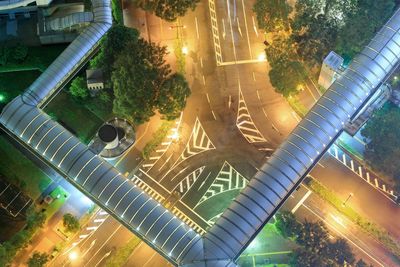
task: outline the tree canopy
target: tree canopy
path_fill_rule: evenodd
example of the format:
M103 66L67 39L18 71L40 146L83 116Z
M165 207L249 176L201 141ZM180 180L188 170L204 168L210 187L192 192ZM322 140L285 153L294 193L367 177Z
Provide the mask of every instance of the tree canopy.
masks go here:
M275 225L278 231L283 237L288 238L296 238L298 232L301 228L301 224L297 221L293 213L292 213L288 211L284 211L276 214L276 221Z
M155 0L157 1L151 0L133 0L134 4L139 7L147 11L153 12L157 16L167 21L173 21L177 19L177 18L186 14L188 10L195 10L197 3L201 0Z
M48 254L44 253L34 252L30 259L29 258L28 263L27 261L28 267L44 267L49 260L50 259Z
M323 60L332 49L346 58L350 58L360 51L392 14L395 6L395 0L382 1L366 0L296 0L295 11L291 14L291 8L285 0L257 0L252 8L256 14L259 27L266 31L268 43L266 50L267 58L271 66L271 70L269 74L272 84L278 92L286 96L297 93L293 85L300 82L303 78L302 71L292 71L302 66L306 67L307 72L317 77Z
M86 82L84 78L80 76L78 76L72 81L69 90L70 94L74 96L75 97L84 99L88 97L89 95L89 93Z
M367 144L365 148L364 155L366 161L373 169L386 174L391 177L394 177L397 184L400 185L400 160L393 160L400 158L400 131L395 130L400 127L400 108L390 103L386 103L381 109L376 111L361 131L361 133L364 137Z
M117 58L126 45L126 44L139 38L139 32L135 29L126 27L118 24L114 24L101 41L101 47L99 53L92 59L90 63L91 67L96 68L102 68L104 75L106 79L110 79L113 65Z
M289 5L286 0L257 0L253 7L253 11L256 13L257 19L258 27L264 29L268 32L276 30L288 30L289 24L288 17L292 10L292 9Z
M373 36L389 18L393 13L395 6L395 0L375 1L377 0L352 0L357 3L354 8L346 9L344 11L344 16L346 19L346 26L341 28L338 35L336 46L336 51L349 57L352 57L356 54L361 51L364 46L370 41Z
M305 69L299 61L280 61L272 65L272 68L269 73L270 82L277 92L281 93L283 96L287 97L291 94L297 92L298 87L302 85L305 81L306 77Z
M158 94L163 83L166 79L170 72L169 65L165 64L164 56L166 53L166 47L159 47L153 43L149 43L142 39L138 39L129 43L117 59L114 65L115 69L112 74L112 82L115 96L114 105L114 113L126 118L132 118L133 122L139 124L148 120L154 113L154 108L157 102Z
M176 119L180 114L186 104L186 99L190 94L190 89L188 84L184 76L176 72L166 79L162 86L160 90L159 96L156 105L160 113L164 115L167 120Z
M69 213L65 213L63 217L63 225L69 233L70 232L75 232L79 230L80 229L80 225L79 221L76 217Z
M164 57L166 54L166 47L161 47L141 39L129 43L121 53L114 65L115 69L112 74L112 82L115 96L114 105L114 113L120 116L130 119L135 123L139 124L148 120L154 113L156 109L168 119L175 119L186 104L186 99L190 92L189 87L184 77L179 74L174 74L170 75L171 71L169 65L165 62Z

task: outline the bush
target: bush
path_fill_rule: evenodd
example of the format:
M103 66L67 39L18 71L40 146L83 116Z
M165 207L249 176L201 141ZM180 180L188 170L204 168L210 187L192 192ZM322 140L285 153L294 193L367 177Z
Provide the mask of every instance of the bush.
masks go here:
M50 258L48 254L44 253L34 252L32 256L28 261L28 263L27 261L28 267L44 267L47 262L48 262Z
M278 231L283 237L288 238L294 238L298 235L297 234L301 227L300 223L295 218L294 214L288 211L285 211L277 213L276 217L276 221L275 225Z
M63 225L66 229L67 232L75 232L79 230L80 229L80 225L79 221L76 217L69 213L65 213L63 217Z
M111 0L112 12L113 17L116 23L122 25L124 25L123 16L123 11L122 9L120 0Z
M163 122L161 126L153 135L153 139L147 143L143 149L142 153L142 157L147 160L152 152L155 151L156 147L160 145L165 137L166 137L174 122L168 121L167 122Z
M69 90L70 93L75 97L84 99L88 97L89 93L89 91L88 91L85 79L82 77L76 77L71 83Z
M46 220L46 215L41 212L37 212L32 209L29 209L27 215L27 223L24 229L23 229L13 236L10 240L3 243L0 247L0 266L8 266L11 262L20 249L25 248L28 244L39 228L43 226Z

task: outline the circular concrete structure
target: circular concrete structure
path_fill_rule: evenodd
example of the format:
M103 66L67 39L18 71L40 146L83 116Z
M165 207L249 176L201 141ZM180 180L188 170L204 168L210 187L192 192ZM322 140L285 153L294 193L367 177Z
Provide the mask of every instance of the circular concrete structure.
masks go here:
M118 134L118 130L112 125L108 124L102 125L98 132L98 137L99 135L100 140L107 144L106 147L106 149L111 149L117 147L119 142Z

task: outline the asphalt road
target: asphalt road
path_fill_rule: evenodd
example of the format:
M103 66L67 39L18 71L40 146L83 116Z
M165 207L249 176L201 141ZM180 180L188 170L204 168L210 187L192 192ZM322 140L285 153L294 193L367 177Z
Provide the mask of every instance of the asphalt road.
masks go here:
M160 190L160 197L171 200L178 209L186 213L186 219L206 228L213 223L208 220L219 212L201 217L196 206L205 196L212 200L216 195L235 190L239 193L240 187L231 181L239 180L237 173L246 179L250 179L260 165L284 139L296 125L299 119L282 96L274 92L267 75L269 68L268 63L258 58L263 52L264 35L256 28L254 15L251 10L253 1L235 0L229 1L216 1L217 42L211 31L211 21L213 14L209 10L207 1L201 1L194 12L190 12L177 23L166 23L151 15L140 17L140 13L135 13L137 21L131 22L147 30L142 32L143 36L154 42L170 47L167 62L176 69L176 61L172 47L176 46L178 30L184 45L188 51L186 58L186 76L192 91L182 117L177 123L179 139L167 138L164 147L150 160L144 161L140 160L140 151L160 124L158 116L139 128L137 144L122 157L112 162L124 173L129 173L130 177L139 177L144 183ZM353 173L348 173L337 161L327 158L313 170L312 175L345 198L349 191L354 191L355 197L349 203L362 211L397 235L399 230L386 215L399 213L398 208L389 204L387 199L380 198L374 189L365 183ZM80 266L89 264L101 266L109 252L127 242L131 233L109 217L79 248L85 255ZM143 244L137 248L129 260L130 266L162 266L167 263L150 248ZM230 181L224 185L221 181L217 185L225 189L218 191L213 189L223 167L226 162L235 170L227 174ZM311 208L312 212L300 205L297 212L302 218L325 218L330 215L323 214L315 208ZM300 95L306 103L313 103L319 94L311 86ZM178 192L178 199L171 199L172 192ZM357 244L368 242L364 240L353 242ZM381 247L375 246L378 252ZM68 262L67 255L63 258ZM307 200L307 205L313 205Z

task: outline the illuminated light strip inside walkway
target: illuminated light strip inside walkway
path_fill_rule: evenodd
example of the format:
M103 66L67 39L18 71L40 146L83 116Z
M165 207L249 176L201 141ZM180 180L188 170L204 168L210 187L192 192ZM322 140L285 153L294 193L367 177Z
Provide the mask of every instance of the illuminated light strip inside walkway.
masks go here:
M111 11L107 0L93 0L94 21L32 85L23 95L16 98L4 108L0 117L0 121L12 133L61 172L78 188L86 194L132 231L138 235L173 263L183 266L235 266L235 260L298 184L342 130L343 126L357 111L399 61L400 53L400 15L398 10L366 48L356 57L342 76L332 85L295 129L285 142L279 147L216 223L202 238L191 229L117 171L114 167L92 152L74 136L36 106L44 100L71 74L74 66L89 54L111 25Z

